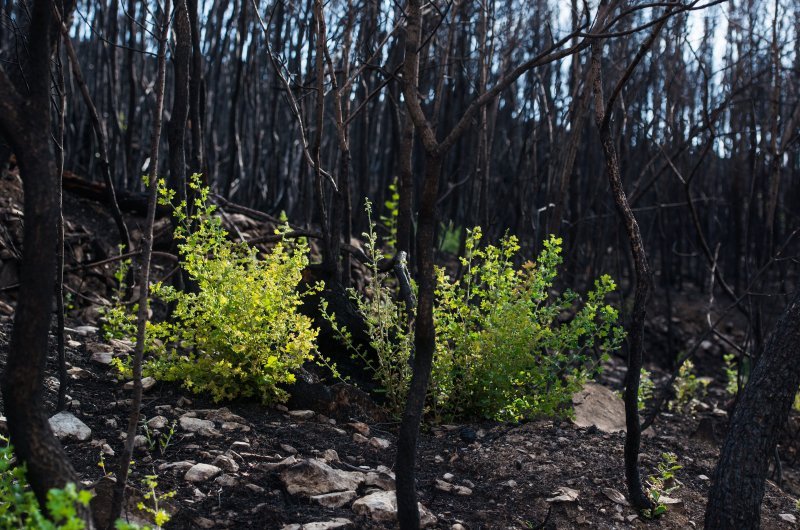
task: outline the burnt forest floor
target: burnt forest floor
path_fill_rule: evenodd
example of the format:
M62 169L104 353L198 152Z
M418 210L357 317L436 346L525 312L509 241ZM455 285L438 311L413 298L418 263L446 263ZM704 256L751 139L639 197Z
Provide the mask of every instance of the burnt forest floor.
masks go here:
M709 377L708 393L681 413L662 413L643 437L641 463L644 477L654 472L663 452L674 452L682 468L677 473L678 489L669 495L676 500L665 515L654 521L643 520L620 498L625 492L622 432L606 433L594 426L580 427L570 421L537 421L515 425L492 422L464 425L423 425L418 454L418 488L421 504L435 516L434 528L505 529L636 528L686 529L702 527L705 503L731 403L726 393L720 361L722 344L711 340L699 347L696 362L700 376ZM342 528L392 528L395 524L353 511L350 500L338 508L325 507L301 494L291 495L281 475L295 463L315 458L334 469L382 478L358 485L356 498L391 487L397 424L371 412L376 408L354 402L334 410L298 411L243 401L213 403L207 396L190 394L175 384L157 383L146 392L142 412L151 425L152 448L145 439L135 452L130 484L137 488L145 475L157 475L159 492L177 492L166 504L173 515L166 528L280 529L285 526L339 520ZM62 442L83 483L102 486L101 454L112 471L126 430L130 393L97 353L126 351L128 343L107 344L97 333L97 307L89 301L107 297L111 267L98 271L79 271L66 274L73 293L67 326L67 358L70 370L68 411L92 429L85 442L65 437ZM68 264L96 260L113 253L113 226L100 205L66 195ZM794 499L800 492L796 445L798 417L794 413L779 452L783 460L782 489L769 480L762 508L762 529L797 528L789 520L798 514ZM0 182L3 249L13 249L0 257L0 280L12 285L14 270L8 270L21 236L21 212L17 182L5 176ZM672 332L688 349L702 332L706 300L676 294ZM0 365L5 366L13 316L14 290L0 291L0 332ZM47 373L45 407L54 412L58 384L54 341ZM624 362L613 358L598 381L615 392L621 388ZM666 321L657 315L649 320L647 339L653 348L663 347ZM197 463L214 464L222 473L206 480L186 481L186 471ZM174 421L176 425L168 447L162 452L156 443ZM253 221L238 215L241 230L256 229ZM139 517L135 504L141 492L133 491L129 516ZM669 375L650 365L657 385ZM737 340L733 321L728 340ZM136 218L130 221L135 238ZM347 401L346 389L337 395ZM650 314L665 314L655 307Z

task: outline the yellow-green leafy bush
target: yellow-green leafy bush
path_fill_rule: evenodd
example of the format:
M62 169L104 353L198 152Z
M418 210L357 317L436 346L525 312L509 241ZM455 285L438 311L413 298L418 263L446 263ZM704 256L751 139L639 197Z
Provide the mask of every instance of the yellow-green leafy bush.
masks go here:
M571 395L598 372L601 360L611 351L619 347L624 336L622 329L616 326L618 312L605 302L605 298L616 286L607 274L600 277L581 305L579 295L569 290L560 295L551 294L561 256L561 239L551 236L535 262L528 262L518 269L513 261L520 249L515 236L505 236L498 245L479 246L480 227L469 232L461 264L465 272L460 280L451 280L442 269L438 269L434 313L437 339L432 379L432 404L436 412L444 417L471 416L514 420L539 416L562 416L571 413Z
M209 189L201 187L199 177L194 175L189 184L196 194L194 213L188 217L185 204L173 205L174 193L160 185L160 203L172 206L177 221L174 236L177 240L183 267L196 288L193 292L180 291L162 283L152 285L152 295L173 307L170 320L147 324L147 351L151 356L144 366L144 373L161 380L178 381L195 393L210 392L215 401L243 396L257 396L265 403L284 401L288 395L279 385L295 382L295 373L313 355L317 333L310 319L297 311L303 295L298 289L307 260L308 247L304 240L298 240L293 245L281 240L266 254L259 256L256 250L244 244L229 240L219 217L213 215L215 208L208 200Z

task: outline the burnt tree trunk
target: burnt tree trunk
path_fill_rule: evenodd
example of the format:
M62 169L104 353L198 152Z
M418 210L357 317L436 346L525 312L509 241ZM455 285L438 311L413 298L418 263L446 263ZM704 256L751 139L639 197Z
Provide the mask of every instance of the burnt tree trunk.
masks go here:
M746 530L760 528L760 507L764 494L764 486L770 460L774 453L780 431L786 422L800 383L800 291L798 291L778 322L739 399L714 474L706 512L705 526L707 530L727 529Z
M39 502L44 506L48 490L63 487L70 482L77 482L77 476L57 438L52 433L42 399L43 378L48 351L48 339L51 321L57 256L59 205L59 173L51 138L50 89L50 61L58 29L53 16L53 1L38 0L33 3L27 39L28 60L25 66L26 85L15 87L4 68L0 67L0 129L16 155L23 181L24 199L24 232L20 287L8 359L2 381L2 390L10 437L20 461L26 464L28 480ZM72 8L62 5L63 12L70 13Z

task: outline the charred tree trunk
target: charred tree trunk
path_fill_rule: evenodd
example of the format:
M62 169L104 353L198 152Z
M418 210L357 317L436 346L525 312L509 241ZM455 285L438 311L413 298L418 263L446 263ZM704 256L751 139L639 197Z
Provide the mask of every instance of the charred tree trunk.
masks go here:
M766 347L755 367L735 409L713 478L706 511L705 528L709 530L747 530L760 528L760 507L764 494L764 486L770 460L773 456L780 432L786 422L800 383L800 291L798 291L778 322Z
M16 155L23 181L25 218L20 287L8 359L2 381L2 390L10 437L20 461L26 464L28 480L39 502L44 506L48 490L63 487L69 482L77 482L77 476L57 438L52 433L42 400L43 378L47 356L57 257L59 205L59 171L51 140L50 89L50 60L58 30L52 1L38 0L32 4L27 39L28 60L25 65L26 85L16 88L1 66L0 73L0 129ZM62 5L62 13L71 13L72 7Z

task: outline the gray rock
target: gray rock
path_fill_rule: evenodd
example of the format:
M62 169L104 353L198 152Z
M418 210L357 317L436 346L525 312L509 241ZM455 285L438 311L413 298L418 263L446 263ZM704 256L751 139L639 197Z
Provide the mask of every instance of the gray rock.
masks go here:
M440 491L451 493L462 496L468 496L472 495L472 490L465 486L455 485L440 479L435 479L435 488Z
M248 432L252 429L250 427L241 423L235 422L223 422L221 426L223 431L235 431Z
M288 413L293 419L306 420L312 419L316 414L313 410L293 410L288 412Z
M351 502L356 496L356 492L352 490L347 491L343 491L311 496L310 499L327 508L339 508Z
M264 492L266 490L262 487L252 483L249 483L245 485L245 489L246 488L254 493L259 494Z
M81 326L74 328L75 332L82 336L87 336L91 334L95 334L99 331L99 327L86 325L85 326Z
M204 436L220 436L220 434L215 428L214 422L208 420L204 420L186 415L184 415L179 418L179 423L181 428L187 431L197 433Z
M386 491L396 490L395 478L393 474L378 471L376 472L367 472L365 480L365 485L379 488Z
M215 479L215 483L221 486L226 487L235 487L238 483L238 479L232 475L226 474L222 474Z
M573 396L573 400L575 416L574 423L580 427L586 427L595 426L600 430L607 433L626 430L624 405L622 399L606 387L589 381L582 390Z
M232 458L228 456L223 455L219 455L213 460L212 464L223 469L225 471L234 473L239 471L239 464Z
M369 443L372 447L383 450L384 449L388 449L391 445L390 441L383 438L373 437L369 439Z
M174 471L182 472L187 470L191 468L195 465L195 462L189 461L180 461L176 462L170 462L164 463L158 466L158 470L161 471L176 470Z
M338 470L331 467L322 460L311 459L303 460L283 471L280 477L290 494L312 496L341 491L355 490L365 481L365 474L358 472L351 472Z
M342 518L338 518L328 521L315 522L300 524L292 524L283 526L280 530L332 530L344 528L352 526L353 522L348 519Z
M397 520L397 503L395 491L380 491L369 494L355 501L352 506L352 510L357 514L369 517L376 521L383 522L392 522ZM436 524L437 518L421 504L417 504L420 511L420 526L424 528L432 526Z
M294 456L290 456L278 462L263 462L258 464L257 467L262 470L268 472L272 472L281 470L289 467L294 465L298 463L298 459Z
M112 361L113 357L113 352L109 351L101 351L91 354L91 360L96 363L103 365L110 365Z
M222 423L246 423L246 420L242 417L232 413L228 408L222 406L222 408L212 411L206 414L206 419Z
M323 459L328 462L339 462L340 460L339 456L336 450L332 449L326 449L323 453Z
M347 425L360 434L366 437L370 436L370 427L366 424L362 422L354 422Z
M67 439L72 438L81 441L85 441L91 438L91 429L84 423L72 414L68 412L60 412L49 419L50 426L56 436L60 439Z
M290 455L294 455L298 454L298 453L297 449L292 446L284 443L279 445L280 449L284 452Z
M152 377L144 377L142 380L142 385L143 391L147 391L151 389L156 384L156 380ZM126 390L132 390L134 387L134 381L129 381L122 387Z
M160 430L165 428L168 424L168 418L159 415L154 417L147 421L148 428L153 429Z
M186 473L184 477L185 480L191 482L204 482L214 478L222 472L222 469L213 465L199 463L191 467Z

